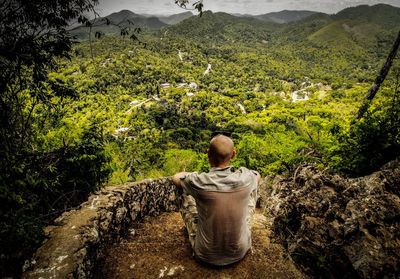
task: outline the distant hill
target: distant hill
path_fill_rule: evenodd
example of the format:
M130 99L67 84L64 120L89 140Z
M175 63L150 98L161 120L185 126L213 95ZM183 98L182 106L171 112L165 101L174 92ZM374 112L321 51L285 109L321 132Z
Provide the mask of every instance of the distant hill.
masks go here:
M325 45L331 45L348 47L357 44L361 46L370 46L376 42L376 37L383 29L379 26L374 24L364 23L359 23L355 21L351 20L337 20L325 26L309 36L308 38L312 41Z
M223 12L214 13L210 11L205 11L202 17L192 17L187 19L176 25L169 27L168 30L173 34L177 36L202 40L233 41L241 40L242 41L267 41L270 35L278 26L276 23L264 22L254 18L246 17L237 17Z
M118 35L121 31L120 27L129 27L134 28L139 27L143 29L156 30L168 25L156 17L147 17L142 15L136 14L128 10L122 10L122 11L111 14L105 17L101 17L96 19L92 21L93 24L92 33L100 32L106 35ZM74 36L79 40L87 40L89 36L87 26L81 25L77 27L70 30L70 33Z
M169 16L158 16L159 20L169 25L174 25L181 22L182 21L193 16L194 15L190 12L186 12L182 13Z
M101 27L107 26L105 18L111 22L111 25L114 24L122 26L128 26L133 24L133 26L138 27L152 29L158 29L167 25L160 21L157 17L153 16L144 16L133 12L128 10L122 10L119 12L113 13L103 18L98 18L94 24L94 26L103 26Z
M380 50L389 48L398 32L400 25L400 8L395 7L388 5L378 4L380 5L369 6L363 5L345 9L334 15L329 15L321 13L317 13L309 16L299 21L281 24L282 28L278 29L273 35L273 41L279 44L289 44L293 42L297 42L301 43L310 42L317 46L332 48L339 50L351 50L354 52L365 50L376 52L379 55L386 55Z
M280 24L292 22L299 21L310 16L314 14L316 14L316 12L303 10L297 11L285 10L283 11L270 13L254 16L253 17L258 19L260 20L277 23L281 23Z
M145 18L144 16L140 15L128 10L121 10L120 12L116 12L109 15L103 18L107 18L111 21L116 24L122 23L127 20L138 18Z
M111 14L104 18L97 19L92 30L93 34L98 31L108 35L118 35L121 29L114 24L124 27L129 26L131 21L135 24L131 27L139 27L150 30L156 30L166 27L168 31L166 34L202 41L208 41L235 42L233 41L272 43L284 44L296 41L301 42L310 41L318 45L345 48L373 48L386 47L391 42L400 25L400 8L382 4L371 6L363 5L345 9L334 15L330 15L308 11L284 11L255 16L237 14L233 15L221 12L215 13L205 11L202 17L194 16L191 12L187 12L170 16L162 16L142 15L126 10ZM78 26L70 32L81 40L86 40L88 36L88 27ZM106 18L113 24L107 26Z
M397 33L400 27L400 9L389 5L378 4L380 5L368 6L364 5L343 10L335 15L331 16L332 21L313 33L309 34L308 39L318 44L325 45L335 46L339 48L366 48L370 49L375 48L380 48L384 43L383 48L387 48L387 45L392 43L391 37Z
M332 17L326 14L322 13L316 13L296 22L292 22L285 24L281 24L282 28L277 32L276 37L285 40L298 40L302 41L306 40L308 36L319 30L333 21Z
M335 19L346 19L357 20L375 24L383 26L389 28L395 28L399 29L400 25L400 8L389 5L384 4L372 5L374 6L363 5L355 7L347 8L332 16Z

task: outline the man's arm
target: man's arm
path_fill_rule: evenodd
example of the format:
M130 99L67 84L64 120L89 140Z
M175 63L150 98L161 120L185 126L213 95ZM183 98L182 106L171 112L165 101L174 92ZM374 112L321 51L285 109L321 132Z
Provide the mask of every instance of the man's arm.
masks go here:
M182 179L187 175L190 173L188 172L181 172L179 173L178 173L173 176L172 175L172 180L174 184L178 187L182 187L181 180Z
M256 180L258 185L261 179L261 174L260 176L259 172L255 171L252 172L256 175Z

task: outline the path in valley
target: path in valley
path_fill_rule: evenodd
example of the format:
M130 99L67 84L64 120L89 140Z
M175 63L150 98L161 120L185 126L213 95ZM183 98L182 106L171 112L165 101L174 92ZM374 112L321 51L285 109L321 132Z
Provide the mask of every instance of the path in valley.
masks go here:
M180 213L165 213L161 216L148 218L144 223L135 225L131 231L134 232L119 243L111 247L105 255L106 259L98 277L109 278L127 278L131 279L152 278L205 278L209 279L216 278L220 279L235 278L305 278L304 274L299 271L288 258L281 246L270 241L270 231L267 225L267 220L259 209L254 217L252 233L253 239L253 246L252 251L248 253L242 261L231 266L223 268L212 268L201 265L192 258L191 249Z

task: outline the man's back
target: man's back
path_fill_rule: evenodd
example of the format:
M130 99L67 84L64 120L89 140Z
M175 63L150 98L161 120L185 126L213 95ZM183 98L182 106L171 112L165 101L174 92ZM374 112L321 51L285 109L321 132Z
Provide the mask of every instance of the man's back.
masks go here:
M186 193L193 196L196 202L198 217L197 229L194 249L196 256L201 260L216 265L225 265L230 264L242 259L251 246L251 233L248 225L249 217L249 206L255 206L255 193L257 185L257 179L253 172L245 168L241 168L236 171L231 167L224 168L212 168L210 172L201 174L195 173L190 174L182 181L182 185Z

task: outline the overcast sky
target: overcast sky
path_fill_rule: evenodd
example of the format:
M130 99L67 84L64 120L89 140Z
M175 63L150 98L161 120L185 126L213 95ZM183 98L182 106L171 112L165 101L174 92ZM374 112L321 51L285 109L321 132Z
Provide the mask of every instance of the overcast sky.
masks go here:
M229 13L256 14L261 14L284 10L307 10L318 11L333 14L347 7L365 4L371 5L379 3L384 3L400 7L400 0L203 0L205 10L220 11ZM184 12L174 4L174 0L99 0L98 12L103 16L123 9L127 9L136 13L159 14L174 14ZM193 3L194 0L189 1Z

